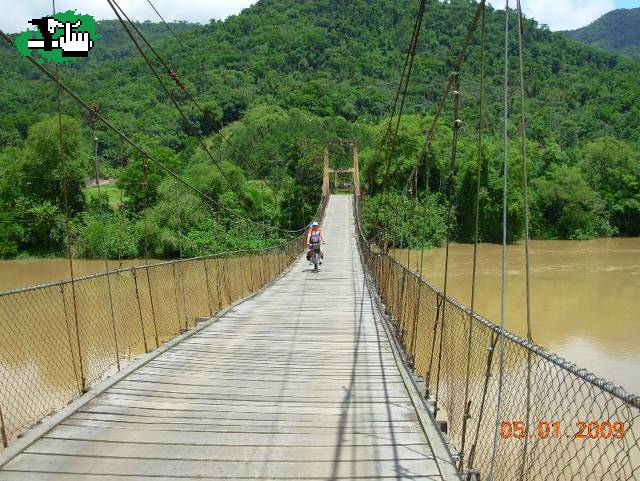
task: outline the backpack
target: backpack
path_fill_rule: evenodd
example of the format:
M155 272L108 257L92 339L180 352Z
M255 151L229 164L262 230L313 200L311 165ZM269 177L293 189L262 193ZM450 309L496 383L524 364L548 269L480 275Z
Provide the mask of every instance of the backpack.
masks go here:
M321 237L321 233L318 229L317 231L311 231L310 238L310 243L313 244L319 244L320 242Z

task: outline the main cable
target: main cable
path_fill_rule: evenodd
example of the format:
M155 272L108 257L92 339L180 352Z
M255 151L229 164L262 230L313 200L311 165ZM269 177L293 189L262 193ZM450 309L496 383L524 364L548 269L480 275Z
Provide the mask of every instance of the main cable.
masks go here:
M385 196L385 205L388 204L388 195L391 167L395 145L405 106L409 86L422 25L426 4L426 0L421 0L415 22L414 33L412 37L407 58L408 63L405 65L406 75L401 78L399 88L402 92L400 98L400 103L395 128L392 135L387 144L385 175L383 182L383 193ZM388 234L388 224L390 212L388 208L386 210L384 235L385 249L388 248L389 241ZM389 125L391 127L393 118L391 118ZM387 136L391 133L387 130Z
M115 0L107 0L127 34L130 38L136 47L162 88L178 111L186 124L190 127L194 135L202 148L218 169L225 181L229 186L243 206L248 209L249 205L244 195L233 184L220 164L214 157L209 150L203 138L202 138L192 122L184 112L174 97L163 82L157 71L134 36L129 29L118 11L120 7L116 8Z
M521 0L516 0L516 6L518 21L518 46L519 62L520 96L521 105L520 120L521 150L523 165L524 222L525 224L524 246L525 254L525 292L527 339L529 342L533 342L531 320L530 269L529 242L530 233L529 216L528 171L526 124L524 75L523 41L523 16L521 6ZM527 379L525 425L526 433L529 429L531 406L531 380L532 358L531 350L527 350ZM524 439L521 465L520 470L520 480L524 481L525 477L525 470L528 447L528 437Z
M385 145L388 141L389 134L391 133L393 122L398 106L408 67L410 58L413 50L414 41L418 27L418 22L416 18L409 48L406 54L402 73L396 92L393 108L383 137L375 158L374 165L377 165ZM419 8L420 10L422 7L422 1Z
M180 39L159 12L155 6L151 1L152 0L147 0L147 2L151 7L160 19L164 25L171 34L180 45L184 51L188 50L186 48Z
M504 90L504 128L503 132L504 142L503 190L503 216L502 225L503 229L502 250L501 279L500 329L499 336L500 346L498 392L496 407L496 419L494 429L494 435L490 467L487 481L493 481L494 472L497 459L497 453L499 438L499 432L501 420L503 390L504 378L504 343L505 333L504 329L505 321L506 287L506 276L507 260L506 256L507 236L507 209L508 187L508 166L509 154L508 147L509 139L508 128L509 114L508 110L509 90L509 0L506 0L505 13Z
M453 70L445 86L444 91L426 135L424 143L417 157L415 166L407 182L407 186L411 184L412 178L417 174L418 166L421 158L431 152L432 142L439 119L442 114L456 75L459 74L464 62L466 51L477 28L478 21L485 8L486 0L480 0L476 11L468 29L465 39L456 59L453 66Z
M471 370L471 356L475 310L476 291L478 250L480 238L479 234L481 181L483 154L483 141L485 90L485 42L486 20L485 9L483 8L481 19L480 38L480 87L478 132L477 137L477 154L475 215L474 236L473 259L470 306L468 321L467 353L464 398L465 413L463 415L463 424L459 468L461 472L464 468L467 427L470 416L470 402L469 397Z
M187 88L185 84L180 79L177 73L176 69L172 68L147 39L142 31L137 26L135 22L131 20L117 2L113 0L113 2L131 26L162 65L166 71L169 78L173 80L178 87L183 91L189 100L193 103L203 116L205 116L206 112ZM224 135L220 129L216 129L212 130L240 157L242 156L238 149L233 144L228 137ZM149 0L147 0L152 6L160 18L165 21ZM166 27L171 31L169 27L165 22Z

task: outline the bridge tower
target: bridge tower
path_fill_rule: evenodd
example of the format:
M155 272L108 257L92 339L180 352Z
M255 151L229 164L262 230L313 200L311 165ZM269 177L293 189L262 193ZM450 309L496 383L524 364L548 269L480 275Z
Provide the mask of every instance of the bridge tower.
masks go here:
M330 193L330 174L334 174L337 180L337 175L343 173L351 173L352 177L354 192L355 196L360 196L359 167L358 145L356 141L341 140L326 144L324 149L323 170L323 196L328 196ZM329 146L334 144L341 145L347 145L351 148L352 162L352 168L331 168L330 161Z

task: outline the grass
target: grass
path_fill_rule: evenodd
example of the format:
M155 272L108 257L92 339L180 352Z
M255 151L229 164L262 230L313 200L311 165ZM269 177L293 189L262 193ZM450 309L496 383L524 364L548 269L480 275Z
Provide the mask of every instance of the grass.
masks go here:
M102 195L107 194L109 204L112 209L116 209L120 207L121 201L120 194L120 190L114 185L102 185L99 189L95 186L85 187L83 190L88 202L98 197L98 190ZM124 202L127 200L127 196L123 196L122 201Z

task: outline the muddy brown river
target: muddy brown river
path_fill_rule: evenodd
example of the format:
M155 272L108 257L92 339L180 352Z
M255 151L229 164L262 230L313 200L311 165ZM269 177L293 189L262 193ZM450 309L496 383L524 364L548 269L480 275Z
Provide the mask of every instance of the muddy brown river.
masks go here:
M69 278L69 263L67 259L25 259L21 260L0 260L0 292L8 290L53 282ZM74 260L74 275L78 277L105 272L105 260ZM109 270L137 266L145 265L144 259L128 259L123 261L113 260L109 261ZM163 261L149 259L150 264Z
M640 393L640 238L620 238L585 241L532 241L530 246L531 260L532 326L534 341L546 348L634 393ZM61 280L68 277L68 262L64 259L34 259L30 260L0 260L0 291ZM491 321L499 323L500 302L501 246L483 243L479 248L476 310ZM507 307L506 328L521 336L525 336L524 245L515 245L508 248L507 273ZM470 305L472 258L472 245L451 244L448 294L466 305ZM440 288L444 284L444 248L425 252L423 268L425 277ZM74 260L76 276L104 272L104 260ZM412 251L410 258L412 270L419 269L420 251ZM123 260L123 267L145 264L143 259ZM406 265L408 251L395 252ZM110 269L118 268L118 261L111 261Z
M586 241L534 241L530 242L532 330L534 341L542 346L636 394L640 393L640 238L617 238ZM477 282L476 310L489 320L499 324L501 283L501 245L483 244L479 246ZM506 328L522 337L526 336L525 314L524 245L508 246L506 298ZM450 249L448 294L469 307L470 301L473 245L451 244ZM439 288L443 287L445 250L445 248L424 252L423 275ZM420 252L412 251L409 260L413 270L419 269ZM406 265L408 250L394 252Z

